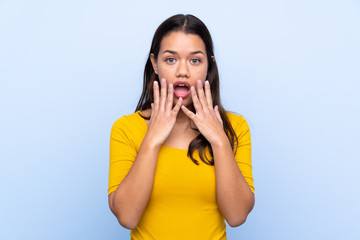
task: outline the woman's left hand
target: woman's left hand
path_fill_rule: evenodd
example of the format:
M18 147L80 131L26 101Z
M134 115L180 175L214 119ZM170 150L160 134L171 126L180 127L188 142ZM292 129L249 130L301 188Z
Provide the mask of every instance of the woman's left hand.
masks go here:
M197 94L194 86L191 87L191 94L193 103L196 113L194 113L188 109L183 105L181 107L182 111L193 121L198 129L204 137L208 140L211 145L220 141L226 137L223 127L223 122L219 113L218 106L213 107L213 103L210 89L210 85L208 81L205 81L205 93L204 91L202 82L199 79L197 82Z

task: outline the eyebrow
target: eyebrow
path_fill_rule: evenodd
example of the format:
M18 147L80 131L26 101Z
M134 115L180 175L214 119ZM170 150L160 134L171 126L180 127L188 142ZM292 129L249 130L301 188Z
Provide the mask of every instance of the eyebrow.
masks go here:
M161 53L166 53L177 54L177 52L175 51L170 50L166 50ZM192 54L192 55L200 53L201 54L206 55L201 51L195 51L190 53Z

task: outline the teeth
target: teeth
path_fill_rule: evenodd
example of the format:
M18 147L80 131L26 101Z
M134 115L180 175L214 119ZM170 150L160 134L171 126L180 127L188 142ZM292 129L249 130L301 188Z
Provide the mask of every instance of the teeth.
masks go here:
M177 86L181 86L182 87L186 85L184 84L180 84Z

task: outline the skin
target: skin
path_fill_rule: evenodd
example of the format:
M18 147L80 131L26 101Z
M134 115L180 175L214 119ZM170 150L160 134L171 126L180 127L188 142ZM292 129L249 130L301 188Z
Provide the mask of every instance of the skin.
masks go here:
M178 31L170 33L163 38L160 46L160 50L156 60L153 55L150 56L154 70L161 80L161 87L155 82L153 87L154 91L154 102L151 109L143 111L144 116L150 116L148 123L148 130L132 167L127 175L119 185L116 191L109 195L109 206L122 226L129 229L134 229L140 220L142 215L146 208L152 189L159 150L162 144L176 148L186 149L191 141L197 134L190 126L195 126L210 143L213 150L215 165L216 189L217 202L220 211L230 226L235 227L242 224L254 206L254 197L235 160L230 143L223 129L222 121L217 106L213 107L209 82L205 81L208 65L205 44L199 36ZM183 99L174 96L173 84L177 81L187 81L191 87L191 93ZM186 107L193 103L196 113L192 112Z

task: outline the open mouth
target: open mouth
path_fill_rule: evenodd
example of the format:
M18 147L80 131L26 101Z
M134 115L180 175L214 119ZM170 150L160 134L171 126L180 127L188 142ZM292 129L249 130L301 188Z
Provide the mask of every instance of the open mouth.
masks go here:
M174 85L174 93L176 97L180 98L185 98L190 92L190 86L187 82L177 81Z

